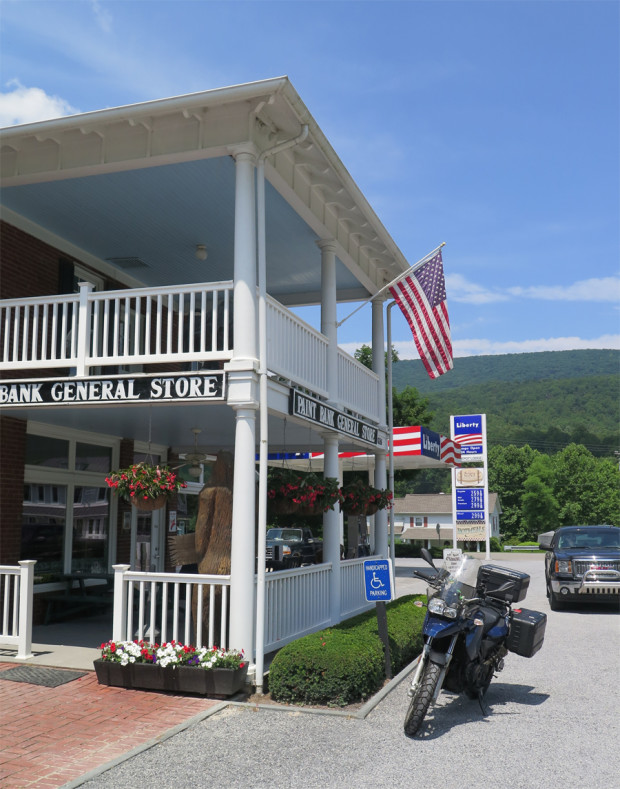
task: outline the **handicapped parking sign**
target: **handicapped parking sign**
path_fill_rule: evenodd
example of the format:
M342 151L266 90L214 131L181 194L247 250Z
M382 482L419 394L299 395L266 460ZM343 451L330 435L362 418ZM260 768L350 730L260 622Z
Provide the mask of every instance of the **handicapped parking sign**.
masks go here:
M364 561L364 572L366 599L369 602L386 602L392 600L392 593L391 564L388 560L376 559L369 559Z

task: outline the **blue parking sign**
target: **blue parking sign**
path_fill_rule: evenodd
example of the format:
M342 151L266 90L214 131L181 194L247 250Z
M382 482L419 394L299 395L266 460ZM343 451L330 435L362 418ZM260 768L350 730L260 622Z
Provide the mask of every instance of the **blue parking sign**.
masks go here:
M392 597L391 564L388 560L378 559L369 559L364 561L364 572L366 599L369 602L383 602L390 601Z

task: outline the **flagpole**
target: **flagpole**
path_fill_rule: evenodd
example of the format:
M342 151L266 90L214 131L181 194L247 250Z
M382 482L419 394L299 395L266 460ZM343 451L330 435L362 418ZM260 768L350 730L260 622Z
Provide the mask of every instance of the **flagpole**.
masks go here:
M372 301L377 298L399 281L419 268L437 253L444 246L446 242L442 242L441 244L405 271L400 274L376 293L362 302L355 310L336 324L337 329L339 327L347 320L355 314L370 301Z
M391 308L398 302L392 301L387 307L386 311L387 315L387 367L388 401L388 426L389 448L389 488L392 493L392 506L389 511L390 525L390 554L393 570L395 573L395 546L394 523L394 435L393 412L392 344L391 323Z

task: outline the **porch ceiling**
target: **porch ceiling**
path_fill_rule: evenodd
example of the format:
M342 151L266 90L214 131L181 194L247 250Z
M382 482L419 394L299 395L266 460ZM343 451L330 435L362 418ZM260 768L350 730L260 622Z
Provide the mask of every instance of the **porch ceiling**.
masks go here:
M201 428L198 444L199 451L208 454L215 454L221 450L234 451L235 413L226 403L179 404L170 403L151 405L140 404L103 407L90 405L70 406L51 406L44 408L11 408L10 417L61 427L118 437L132 438L136 441L148 442L150 433L152 443L169 447L174 454L194 451L194 438L191 428ZM270 452L290 452L323 451L324 444L321 432L312 428L309 423L296 420L290 416L285 422L281 415L269 415L268 426ZM344 452L360 448L341 435L339 445Z
M236 147L251 144L256 152L265 151L308 128L308 137L296 146L266 158L267 290L287 306L319 303L321 268L317 239L335 239L337 258L337 292L339 301L367 298L407 267L407 263L286 77L1 130L3 217L97 270L133 287L230 280L233 272L235 164L231 156ZM196 260L195 250L198 243L207 246L207 261Z

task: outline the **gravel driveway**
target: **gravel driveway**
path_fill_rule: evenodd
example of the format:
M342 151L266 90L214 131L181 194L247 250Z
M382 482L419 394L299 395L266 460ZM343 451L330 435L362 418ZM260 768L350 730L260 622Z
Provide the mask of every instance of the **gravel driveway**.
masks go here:
M617 701L620 660L620 618L614 609L595 606L551 613L545 597L542 555L491 559L532 575L525 607L545 611L549 616L544 647L530 660L509 653L504 671L492 682L486 698L491 714L484 718L476 701L445 693L429 714L418 738L411 740L404 736L402 726L407 704L407 681L400 682L364 720L329 714L231 706L83 784L84 788L156 786L160 789L193 787L294 789L346 789L350 787L411 787L485 789L491 787L584 789L610 789L620 786L619 731ZM419 590L419 582L408 580L414 560L398 560L396 587L398 594Z

